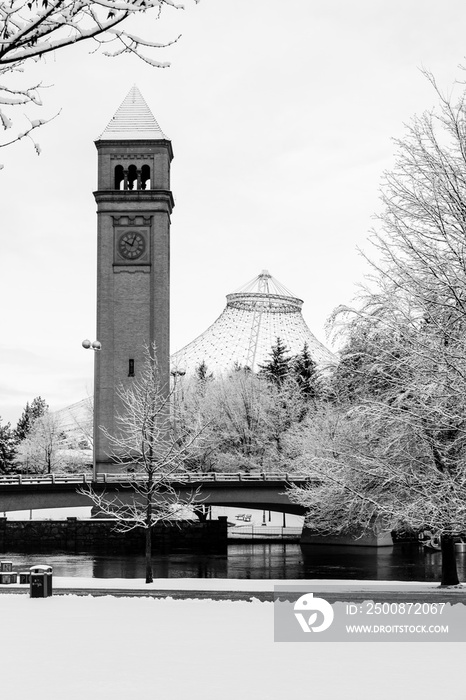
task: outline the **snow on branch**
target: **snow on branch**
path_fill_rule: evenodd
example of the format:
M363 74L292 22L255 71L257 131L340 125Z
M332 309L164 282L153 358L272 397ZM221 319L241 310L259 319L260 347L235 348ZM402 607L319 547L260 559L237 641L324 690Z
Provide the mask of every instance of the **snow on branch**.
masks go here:
M184 8L171 0L0 0L0 94L1 126L5 129L13 129L20 117L14 109L20 105L42 105L40 94L41 84L22 88L17 73L27 73L30 63L49 53L82 41L93 40L99 47L113 45L113 51L106 50L104 55L114 57L131 52L153 67L167 67L169 63L158 61L151 53L164 48L178 41L179 37L166 43L155 42L149 37L137 36L125 30L124 23L130 16L151 12L158 18L163 7ZM22 132L0 143L0 147L7 146L23 138L27 133ZM51 119L42 119L42 125Z

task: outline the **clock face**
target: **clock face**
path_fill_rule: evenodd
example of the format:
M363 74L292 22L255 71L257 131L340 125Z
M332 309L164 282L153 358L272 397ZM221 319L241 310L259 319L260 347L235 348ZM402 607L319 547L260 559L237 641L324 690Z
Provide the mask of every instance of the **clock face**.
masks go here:
M120 255L124 258L130 260L135 260L141 257L145 251L146 245L144 236L140 233L133 231L129 231L120 236L118 243L118 250Z

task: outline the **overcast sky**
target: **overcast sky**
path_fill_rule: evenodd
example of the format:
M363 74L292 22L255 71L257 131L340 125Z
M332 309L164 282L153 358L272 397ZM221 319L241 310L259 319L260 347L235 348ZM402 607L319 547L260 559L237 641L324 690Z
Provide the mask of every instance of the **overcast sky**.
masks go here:
M363 245L379 206L378 191L382 172L393 164L393 138L403 135L403 123L435 103L434 92L420 72L421 66L431 70L446 91L462 74L458 67L466 54L466 6L463 1L389 0L202 0L198 6L188 0L185 11L168 10L158 23L147 15L139 31L165 42L182 32L179 43L160 52L160 59L172 62L170 68L158 71L130 56L112 60L93 53L83 45L62 51L34 67L47 86L41 116L61 115L37 134L43 153L38 157L29 141L1 152L1 272L0 416L15 423L25 403L40 394L55 411L92 393L93 356L81 348L83 338L95 339L96 233L95 199L97 158L94 143L132 86L136 82L164 132L171 138L175 156L172 166L172 187L175 199L171 233L171 351L178 350L213 323L225 306L225 296L266 269L304 302L303 315L314 334L326 343L324 324L335 305L351 301L366 269L355 248Z

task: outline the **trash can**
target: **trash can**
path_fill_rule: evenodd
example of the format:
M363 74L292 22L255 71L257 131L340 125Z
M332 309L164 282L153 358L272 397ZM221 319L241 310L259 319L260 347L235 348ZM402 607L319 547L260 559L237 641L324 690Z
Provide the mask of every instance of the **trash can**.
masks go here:
M30 598L47 598L47 577L45 573L41 572L39 573L30 573Z
M38 565L30 568L30 597L35 598L33 597L44 598L52 595L52 566Z

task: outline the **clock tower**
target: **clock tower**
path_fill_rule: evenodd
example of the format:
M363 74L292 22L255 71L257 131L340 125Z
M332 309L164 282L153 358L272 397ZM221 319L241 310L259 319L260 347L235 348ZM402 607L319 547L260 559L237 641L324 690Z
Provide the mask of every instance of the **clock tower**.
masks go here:
M94 457L96 473L115 471L116 467L109 456L111 449L100 427L105 427L112 436L116 433L115 417L119 410L117 390L120 385L129 386L145 361L144 348L155 345L162 388L169 388L169 248L170 216L174 204L170 186L170 164L173 157L171 142L163 133L138 89L134 85L96 143L98 154L98 189L94 194L97 205L98 230L97 277L97 337L101 344L101 351L95 354L94 399Z

